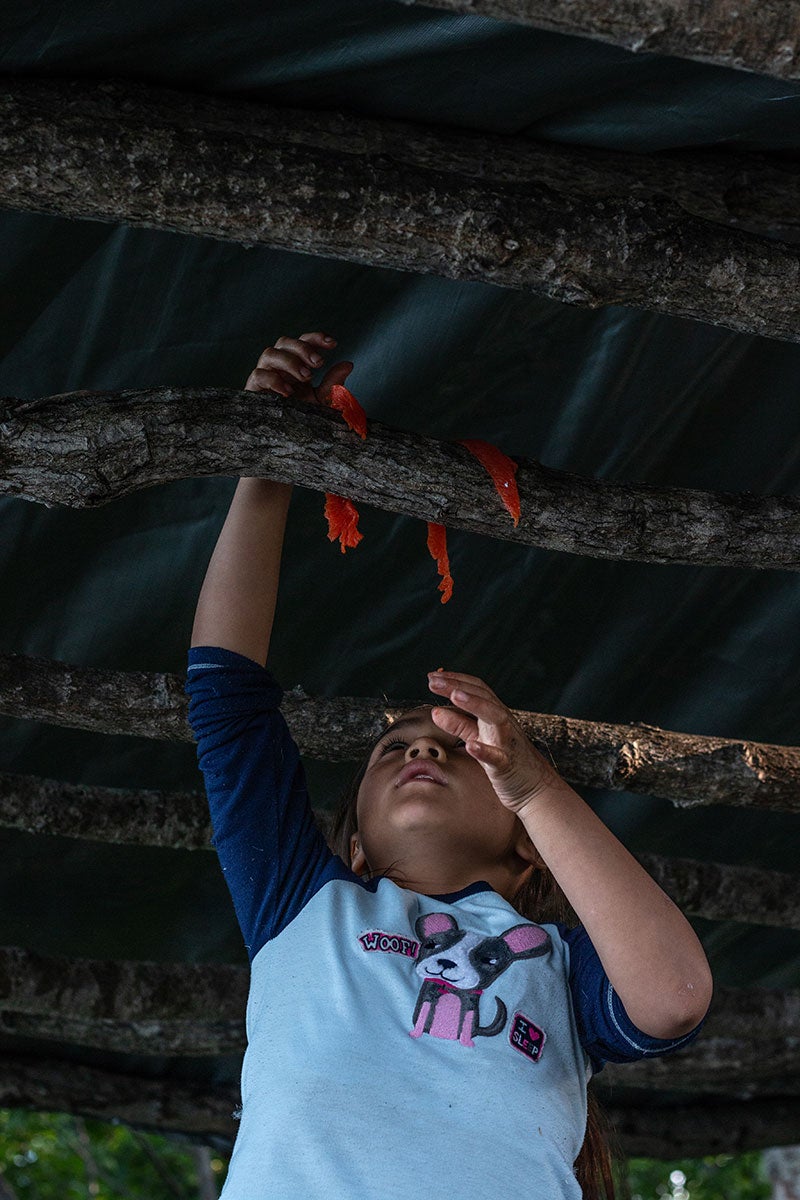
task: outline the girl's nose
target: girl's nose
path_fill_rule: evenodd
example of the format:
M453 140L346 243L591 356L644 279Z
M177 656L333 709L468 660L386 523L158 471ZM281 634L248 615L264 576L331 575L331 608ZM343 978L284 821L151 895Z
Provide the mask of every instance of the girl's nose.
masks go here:
M416 743L412 744L409 751L411 758L418 756L422 751L428 753L435 758L440 756L440 749L433 742L426 742L420 745Z

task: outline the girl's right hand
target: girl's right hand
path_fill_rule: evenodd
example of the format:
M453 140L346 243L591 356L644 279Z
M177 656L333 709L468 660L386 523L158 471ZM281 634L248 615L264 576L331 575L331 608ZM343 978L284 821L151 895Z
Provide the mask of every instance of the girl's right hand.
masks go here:
M315 387L310 383L311 373L324 364L324 355L336 345L335 338L327 343L322 332L303 333L298 339L282 336L277 339L274 345L266 348L248 378L244 389L256 392L269 390L276 391L285 396L292 395L307 402L324 405L332 384L342 384L353 369L353 362L340 361L327 370L320 384Z

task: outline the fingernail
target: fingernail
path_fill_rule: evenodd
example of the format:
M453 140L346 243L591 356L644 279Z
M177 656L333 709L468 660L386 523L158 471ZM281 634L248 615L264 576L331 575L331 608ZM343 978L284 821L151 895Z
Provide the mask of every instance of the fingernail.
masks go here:
M303 376L309 377L311 373L311 371L306 367L301 367L300 372Z
M336 340L330 336L326 335L324 337L324 341L328 343L332 343Z
M323 361L321 357L317 355L310 355L311 361L315 366L319 366Z

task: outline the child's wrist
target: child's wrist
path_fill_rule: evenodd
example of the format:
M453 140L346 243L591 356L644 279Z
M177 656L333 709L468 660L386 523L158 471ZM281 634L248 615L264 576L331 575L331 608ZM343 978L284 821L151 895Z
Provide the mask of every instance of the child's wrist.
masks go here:
M529 821L535 823L539 814L567 801L569 796L575 797L577 794L563 778L552 770L532 789L529 795L516 809L517 816L525 823Z

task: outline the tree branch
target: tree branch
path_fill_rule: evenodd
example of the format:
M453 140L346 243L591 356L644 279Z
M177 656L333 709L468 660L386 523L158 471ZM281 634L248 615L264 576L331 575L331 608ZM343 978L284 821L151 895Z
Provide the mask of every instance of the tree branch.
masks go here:
M772 1097L758 1100L725 1102L707 1098L693 1102L681 1102L664 1105L622 1104L609 1100L603 1106L613 1122L621 1147L626 1155L667 1159L674 1161L675 1157L698 1157L721 1154L735 1154L776 1145L792 1145L800 1141L800 1100Z
M96 1195L99 1190L98 1182L101 1178L107 1185L115 1200L138 1200L135 1196L116 1179L110 1176L108 1172L98 1163L94 1155L90 1138L83 1117L75 1115L74 1122L77 1137L72 1138L67 1135L75 1150L85 1163L87 1175L87 1196Z
M763 74L787 80L800 79L800 62L797 51L800 40L800 21L796 4L789 0L744 0L734 10L702 0L685 0L665 5L663 0L615 0L612 5L603 0L400 0L403 4L482 16L614 44L635 53L668 55Z
M241 1106L239 1085L210 1084L206 1081L193 1083L173 1078L156 1079L132 1070L118 1071L85 1065L72 1059L29 1057L4 1051L0 1064L0 1107L22 1107L45 1112L66 1112L106 1121L120 1121L132 1127L159 1134L173 1131L197 1135L205 1142L214 1134L233 1141L238 1127L232 1113Z
M66 1017L73 1020L132 1022L176 1022L184 1025L196 1021L241 1023L245 1011L248 989L248 968L226 964L157 963L134 960L100 960L43 955L21 947L0 946L0 1002L3 1011Z
M486 471L465 447L369 421L365 441L348 428L337 411L271 392L162 388L113 392L74 392L27 401L10 398L0 402L0 493L39 502L91 508L172 479L215 475L257 475L335 493L389 511L513 542L591 557L649 562L800 570L800 497L763 496L646 485L616 484L546 467L534 459L516 458L521 517L515 528Z
M78 1045L104 1051L135 1054L154 1054L177 1057L200 1057L228 1055L242 1052L246 1043L244 1009L238 1019L226 1021L208 1019L120 1021L95 1018L81 1019L69 1015L32 1014L9 1011L4 1002L0 1013L0 1034L11 1038Z
M120 1121L130 1127L161 1134L179 1132L204 1144L209 1142L230 1152L238 1126L232 1115L240 1106L238 1087L209 1083L193 1084L173 1078L157 1080L131 1071L122 1072L55 1059L31 1058L5 1052L0 1063L0 1106L50 1112L71 1112L96 1119ZM621 1103L616 1094L603 1104L616 1126L624 1153L668 1158L676 1154L698 1156L800 1142L800 1099L775 1096L749 1101L685 1100L665 1106L647 1105L637 1091L635 1099Z
M512 709L531 741L545 754L551 755L559 773L572 785L640 793L669 800L678 807L726 805L800 812L800 748L669 731L643 723L613 724ZM0 713L98 732L192 741L184 674L109 671L17 654L0 654ZM70 784L23 775L0 774L0 823L38 833L55 833L187 848L204 846L209 835L206 799L197 794L102 788ZM301 754L330 762L359 761L388 723L419 702L358 697L314 698L299 686L285 691L281 709Z
M142 844L174 849L212 850L207 798L204 793L166 792L81 785L22 775L0 775L0 827L19 829L32 834L80 838L118 844ZM720 863L639 853L635 855L653 878L685 913L715 920L732 920L753 924L800 929L800 894L794 874ZM313 813L321 829L327 833L331 813L316 808Z
M0 206L157 228L463 280L488 282L591 308L621 303L789 341L800 341L800 310L796 301L799 253L774 237L797 234L799 166L774 156L701 151L638 155L534 142L530 139L329 112L272 107L261 102L197 95L131 81L62 80L5 76L0 104ZM774 7L766 3L763 21L767 27Z
M753 924L800 930L800 889L797 875L777 871L689 859L665 857L647 853L636 853L635 857L684 913L713 920L730 920Z
M248 967L90 960L43 956L19 947L1 947L0 952L0 993L2 1000L2 1032L10 1037L62 1041L134 1054L207 1056L244 1051L246 1039L244 1022L249 976ZM743 1096L776 1088L789 1095L800 1090L800 1051L795 1034L800 1024L800 990L717 988L701 1038L665 1060L649 1059L619 1067L609 1063L604 1078L630 1086L720 1090Z

